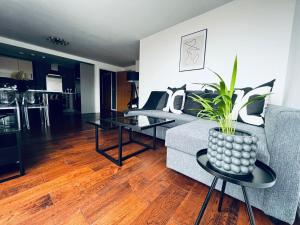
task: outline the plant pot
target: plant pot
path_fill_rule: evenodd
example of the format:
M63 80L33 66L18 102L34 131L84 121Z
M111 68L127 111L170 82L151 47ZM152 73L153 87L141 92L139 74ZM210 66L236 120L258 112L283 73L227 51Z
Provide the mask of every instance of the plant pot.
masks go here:
M208 152L207 156L210 163L213 167L223 172L231 174L240 175L245 175L249 174L253 172L255 166L257 145L258 138L245 131L240 130L236 130L235 135L228 135L220 132L220 128L213 128L209 130L209 135Z

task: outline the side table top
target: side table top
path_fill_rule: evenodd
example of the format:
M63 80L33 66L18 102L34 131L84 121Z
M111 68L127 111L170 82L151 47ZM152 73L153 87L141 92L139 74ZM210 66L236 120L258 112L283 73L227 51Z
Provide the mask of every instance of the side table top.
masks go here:
M255 167L254 171L250 174L246 175L236 175L225 173L213 167L208 160L207 155L207 149L204 149L197 152L196 156L198 164L205 170L212 175L227 181L235 184L240 185L247 187L258 188L268 188L272 187L275 183L277 178L276 177L276 173L268 166L262 162L258 160L255 163Z

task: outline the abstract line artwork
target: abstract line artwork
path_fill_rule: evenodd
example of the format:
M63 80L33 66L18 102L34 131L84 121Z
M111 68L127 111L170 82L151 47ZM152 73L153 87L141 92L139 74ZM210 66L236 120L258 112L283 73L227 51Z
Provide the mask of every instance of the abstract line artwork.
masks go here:
M180 57L179 70L181 72L186 71L203 69L204 68L205 58L206 47L207 29L206 29L190 34L181 37Z

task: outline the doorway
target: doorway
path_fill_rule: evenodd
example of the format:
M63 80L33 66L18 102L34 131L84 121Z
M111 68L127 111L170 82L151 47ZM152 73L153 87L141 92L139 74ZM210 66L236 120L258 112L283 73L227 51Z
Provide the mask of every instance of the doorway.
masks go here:
M100 70L100 112L103 113L116 110L116 73L111 71L104 70Z

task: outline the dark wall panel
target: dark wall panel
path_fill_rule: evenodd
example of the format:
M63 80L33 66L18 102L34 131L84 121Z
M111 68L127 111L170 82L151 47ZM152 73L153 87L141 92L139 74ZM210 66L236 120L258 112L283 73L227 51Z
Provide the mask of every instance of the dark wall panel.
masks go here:
M35 86L36 89L46 89L46 76L50 71L51 65L48 63L37 62L33 62L33 82Z

